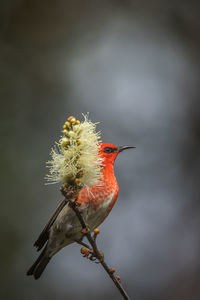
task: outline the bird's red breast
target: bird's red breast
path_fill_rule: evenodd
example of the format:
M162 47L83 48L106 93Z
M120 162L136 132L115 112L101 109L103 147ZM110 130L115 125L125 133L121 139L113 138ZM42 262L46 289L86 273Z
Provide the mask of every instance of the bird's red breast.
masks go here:
M103 150L106 146L111 147L115 147L117 150L117 147L111 144L102 143L100 146L99 155L104 158L103 165L101 170L102 176L98 184L91 186L80 191L77 202L81 205L89 205L92 210L89 210L88 213L93 213L98 211L101 216L101 223L105 219L113 207L117 199L119 190L116 178L115 178L113 165L116 158L119 152L115 152L111 154L104 153ZM100 224L96 225L97 226Z

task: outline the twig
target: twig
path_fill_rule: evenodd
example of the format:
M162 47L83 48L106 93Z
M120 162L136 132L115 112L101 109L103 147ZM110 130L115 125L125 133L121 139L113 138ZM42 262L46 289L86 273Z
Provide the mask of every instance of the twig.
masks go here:
M68 193L64 188L61 188L61 191L64 196L75 213L80 222L83 231L89 242L92 247L94 256L98 259L101 264L110 277L114 283L125 300L130 300L130 298L119 281L110 270L104 259L104 258L98 249L95 239L91 236L90 230L86 224L76 202L77 198L77 193L73 194L72 190Z

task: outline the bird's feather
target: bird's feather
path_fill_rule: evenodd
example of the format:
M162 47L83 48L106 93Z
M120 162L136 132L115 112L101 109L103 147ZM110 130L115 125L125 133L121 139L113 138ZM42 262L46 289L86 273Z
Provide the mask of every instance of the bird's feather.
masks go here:
M63 199L58 206L50 219L42 231L38 238L35 242L34 245L37 249L37 251L41 250L42 248L48 240L49 236L49 233L50 229L55 221L59 213L60 213L67 203L67 200L65 199Z

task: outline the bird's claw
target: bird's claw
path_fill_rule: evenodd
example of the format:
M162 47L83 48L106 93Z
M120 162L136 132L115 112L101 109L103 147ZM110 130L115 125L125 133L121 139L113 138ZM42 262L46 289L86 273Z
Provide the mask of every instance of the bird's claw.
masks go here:
M85 235L85 234L90 233L90 229L88 224L86 224L86 227L81 230L81 233Z
M89 249L85 247L82 247L80 251L82 252L80 253L84 256L82 257L86 257L86 258L91 260L92 261L96 260L96 258L95 257L92 249Z
M92 260L90 261L95 261L95 263L99 263L104 260L104 255L102 251L99 251L99 253L101 257L102 258L97 258L97 257L94 253L93 249L89 249L85 247L82 247L80 251L84 258L85 256L86 258ZM95 260L99 259L98 260L98 261Z
M92 261L96 261L96 258L93 254L93 252L90 257L87 257Z

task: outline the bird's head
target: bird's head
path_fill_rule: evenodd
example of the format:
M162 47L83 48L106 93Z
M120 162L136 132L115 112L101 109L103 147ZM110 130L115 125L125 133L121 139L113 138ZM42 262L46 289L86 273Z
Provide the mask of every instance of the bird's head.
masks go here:
M108 163L114 164L115 160L119 153L127 149L131 149L136 147L128 146L122 146L118 147L112 144L105 143L101 143L99 144L100 146L99 155L103 157L104 159L103 164L106 165Z

